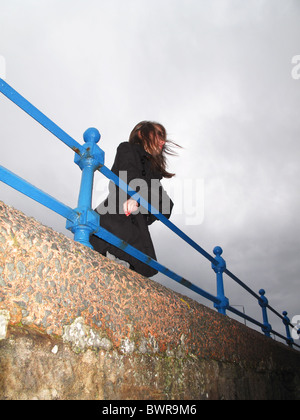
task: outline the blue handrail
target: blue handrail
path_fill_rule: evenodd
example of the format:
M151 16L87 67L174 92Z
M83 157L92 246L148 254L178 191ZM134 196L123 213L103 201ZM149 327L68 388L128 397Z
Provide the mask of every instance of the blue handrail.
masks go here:
M61 140L74 151L79 154L84 152L83 147L63 130L59 127L44 114L29 102L15 90L2 79L0 77L0 91L9 99L18 106L24 111L58 138Z
M258 294L227 269L225 260L221 256L223 252L222 248L216 246L214 250L215 258L211 255L157 210L134 190L104 165L104 153L97 144L101 137L99 131L94 128L89 128L84 134L85 145L81 145L4 81L0 78L0 91L8 98L37 121L75 152L75 162L82 171L82 176L77 209L72 209L1 166L0 167L0 180L67 219L66 228L73 232L75 240L87 246L91 247L89 240L90 235L94 234L124 251L172 279L214 303L215 308L224 315L229 311L243 318L260 327L267 337L272 333L285 340L288 345L300 348L294 341L290 333L290 327L294 327L287 316L287 312L283 311L283 316L270 306L268 301L264 295L265 291L261 289ZM208 260L209 260L217 276L217 297L211 294L187 280L117 237L100 226L100 216L91 209L92 190L94 173L97 169L130 196L134 195L141 205L156 216L159 220ZM239 311L230 305L224 291L223 274L226 274L256 299L262 308L263 319L262 323ZM286 337L275 331L268 322L267 308L282 319L286 332Z
M78 213L77 213L71 208L60 202L51 196L47 194L5 168L0 165L1 181L13 188L17 190L27 196L33 199L41 204L57 213L71 222L75 222L78 217Z

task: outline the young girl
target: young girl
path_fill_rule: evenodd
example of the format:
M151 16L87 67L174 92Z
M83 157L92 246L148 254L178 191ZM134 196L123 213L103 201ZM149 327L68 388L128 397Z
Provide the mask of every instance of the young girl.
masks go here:
M160 123L144 121L136 125L130 134L129 141L119 144L114 163L111 170L128 184L161 213L169 219L173 207L173 203L160 183L161 178L172 178L175 174L166 171L166 154L173 154L169 145L176 145L166 138L166 130ZM100 215L100 225L110 232L152 258L156 259L155 252L148 228L157 218L139 205L138 201L131 197L110 182L109 187L109 194L106 200L95 209ZM128 267L145 276L150 277L158 273L157 271L96 236L92 235L89 241L96 251L113 259L116 258L126 262Z

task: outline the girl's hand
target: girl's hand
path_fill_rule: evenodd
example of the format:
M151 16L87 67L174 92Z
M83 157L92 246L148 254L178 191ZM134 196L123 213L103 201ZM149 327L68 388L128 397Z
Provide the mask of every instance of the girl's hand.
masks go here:
M132 213L133 213L138 210L139 205L138 205L137 201L136 201L132 199L128 199L123 205L123 209L126 216L128 216Z

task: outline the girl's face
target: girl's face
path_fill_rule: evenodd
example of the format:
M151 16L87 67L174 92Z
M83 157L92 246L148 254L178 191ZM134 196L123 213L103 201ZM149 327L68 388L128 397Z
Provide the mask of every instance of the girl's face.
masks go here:
M153 145L154 146L151 154L154 155L158 155L162 153L164 145L165 145L166 141L164 132L160 126L156 125L155 128L155 134L154 138ZM153 138L153 133L152 136Z

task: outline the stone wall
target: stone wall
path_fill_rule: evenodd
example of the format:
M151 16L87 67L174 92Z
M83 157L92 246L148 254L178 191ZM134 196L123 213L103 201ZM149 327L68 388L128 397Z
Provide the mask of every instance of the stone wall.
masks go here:
M299 399L300 393L299 369L300 365L300 353L270 339L225 316L107 259L0 202L0 399L99 399L103 400L150 399Z

